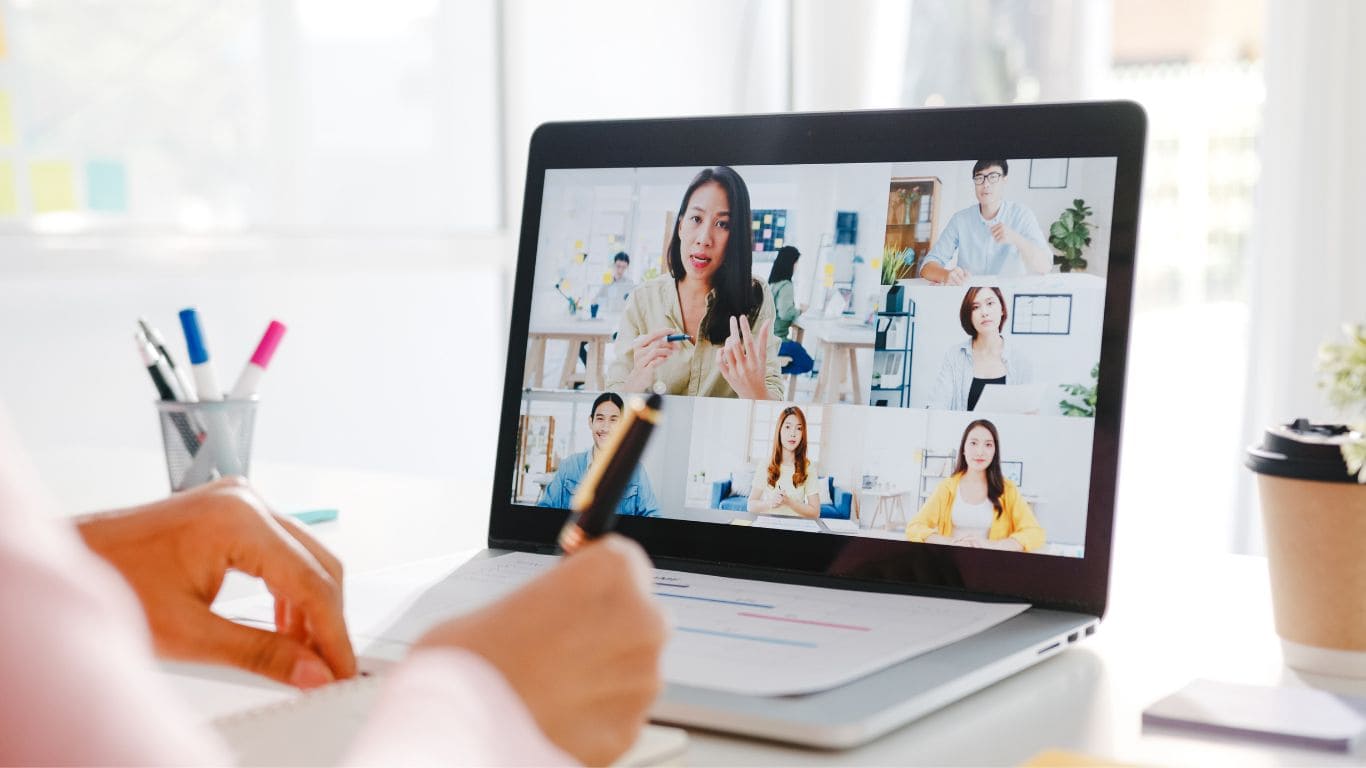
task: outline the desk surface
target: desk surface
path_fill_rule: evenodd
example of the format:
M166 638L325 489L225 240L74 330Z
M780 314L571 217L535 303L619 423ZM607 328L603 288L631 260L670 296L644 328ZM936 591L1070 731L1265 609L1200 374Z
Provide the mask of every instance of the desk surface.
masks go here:
M1112 577L1110 609L1097 634L1071 650L930 715L862 748L835 754L694 731L683 762L688 765L923 764L1018 764L1044 749L1061 748L1105 758L1152 765L1361 765L1364 757L1259 745L1230 739L1196 738L1141 730L1140 713L1145 706L1198 677L1260 684L1313 685L1366 696L1366 683L1302 675L1283 666L1272 624L1264 558L1215 553L1198 563L1140 546L1126 547L1121 536ZM418 477L264 464L253 468L255 484L280 511L333 505L341 510L339 519L310 529L342 558L351 573L474 549L483 545L488 481L477 469L454 468L449 478ZM98 467L81 482L53 488L65 508L76 511L149 499L165 493L165 478L156 454L90 457L75 452L34 456L45 476L71 466ZM169 664L174 683L206 717L291 696L288 689L231 671ZM225 589L224 598L238 597L260 588L239 579Z

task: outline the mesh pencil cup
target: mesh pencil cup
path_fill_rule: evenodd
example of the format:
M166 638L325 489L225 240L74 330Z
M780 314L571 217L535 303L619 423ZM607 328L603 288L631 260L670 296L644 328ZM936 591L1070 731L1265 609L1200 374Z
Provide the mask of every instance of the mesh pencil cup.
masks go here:
M156 401L159 416L169 482L173 492L189 489L223 476L248 474L257 400L253 398L241 400L190 402Z

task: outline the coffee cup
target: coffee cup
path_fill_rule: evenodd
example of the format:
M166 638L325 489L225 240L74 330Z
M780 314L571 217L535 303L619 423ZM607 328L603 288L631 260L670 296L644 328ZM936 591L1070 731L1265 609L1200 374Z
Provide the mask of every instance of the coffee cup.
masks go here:
M1260 444L1248 448L1245 464L1257 475L1265 535L1275 623L1286 664L1299 670L1323 674L1366 678L1366 486L1357 482L1340 455L1343 443L1363 438L1340 425L1319 425L1300 418L1291 424L1267 429Z

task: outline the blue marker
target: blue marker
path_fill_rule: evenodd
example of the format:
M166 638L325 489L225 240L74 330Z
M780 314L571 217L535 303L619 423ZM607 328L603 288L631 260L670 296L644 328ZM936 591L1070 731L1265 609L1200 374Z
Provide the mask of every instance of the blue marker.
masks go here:
M184 333L189 357L196 385L198 397L201 401L221 400L223 396L209 358L196 310L191 307L179 311L179 317Z

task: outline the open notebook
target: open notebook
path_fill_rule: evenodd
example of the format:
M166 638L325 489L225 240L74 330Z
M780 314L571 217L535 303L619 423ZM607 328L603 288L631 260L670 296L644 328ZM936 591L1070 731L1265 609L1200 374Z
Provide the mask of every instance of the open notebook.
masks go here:
M310 691L288 701L262 706L215 719L212 724L232 750L237 766L333 766L341 764L350 745L351 736L359 732L373 706L382 683L379 674L371 674ZM687 746L687 733L681 729L651 725L645 728L637 742L616 764L622 766L645 766L678 764Z

